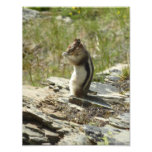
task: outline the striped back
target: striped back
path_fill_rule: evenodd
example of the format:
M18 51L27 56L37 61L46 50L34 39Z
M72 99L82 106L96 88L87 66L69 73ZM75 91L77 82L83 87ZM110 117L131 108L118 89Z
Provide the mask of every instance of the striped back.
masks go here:
M93 77L94 69L93 63L91 58L89 54L88 62L85 63L85 69L87 73L84 83L82 84L83 90L86 90L86 92L89 88Z

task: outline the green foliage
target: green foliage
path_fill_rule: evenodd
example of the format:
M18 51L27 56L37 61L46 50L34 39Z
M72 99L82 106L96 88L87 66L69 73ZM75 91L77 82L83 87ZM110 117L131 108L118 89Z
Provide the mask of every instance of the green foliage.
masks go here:
M107 137L105 136L101 139L104 141L104 145L109 145L109 142Z
M72 67L65 63L62 54L66 49L69 44L76 38L80 38L87 48L93 58L93 62L95 67L95 73L103 70L119 62L127 62L127 55L129 51L129 28L130 30L129 21L129 8L74 8L76 7L68 8L42 8L33 8L42 11L45 9L51 14L51 18L45 18L44 14L42 14L42 18L39 18L23 24L23 42L30 42L36 45L35 49L33 49L30 53L24 49L23 50L24 55L23 60L23 78L24 82L31 83L34 85L39 85L41 80L45 80L49 76L60 76L68 78L71 76ZM64 23L66 22L56 20L56 16L60 16L69 16L74 21L71 23ZM40 49L36 49L38 45ZM95 75L93 79L96 79ZM103 79L101 76L101 82Z
M130 78L130 67L129 66L125 67L123 70L122 68L122 73L120 77L121 77L121 80L129 80Z
M98 140L97 145L103 145L103 143L99 141Z
M49 11L50 9L50 7L28 7L28 8L39 11Z

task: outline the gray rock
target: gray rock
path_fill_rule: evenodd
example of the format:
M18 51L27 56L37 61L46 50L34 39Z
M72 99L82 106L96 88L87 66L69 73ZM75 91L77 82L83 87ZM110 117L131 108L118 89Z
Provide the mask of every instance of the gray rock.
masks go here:
M90 95L84 98L82 98L74 97L74 96L69 98L69 102L80 106L87 107L93 105L102 107L106 108L111 109L111 106L104 101L99 97L95 96L90 96Z
M107 103L113 105L117 104L122 105L124 105L124 99L125 101L124 97L117 95L113 96L114 97L110 96L101 96L102 99Z
M113 86L109 84L105 84L98 82L92 82L90 88L91 91L97 92L97 95L106 95L119 94L119 89L114 86Z
M70 17L66 17L62 19L64 20L63 21L66 23L72 23L72 19Z
M60 15L55 18L58 20L62 20L62 16Z
M65 135L71 133L72 132L72 128L67 128L63 127L65 128L58 129L56 132L61 135Z
M126 103L130 103L130 98L125 98L124 102Z
M67 89L65 88L69 88L69 80L65 78L57 77L49 77L47 80L48 82L53 83L57 86L62 86L60 87Z
M62 121L54 121L52 125L52 127L56 130L63 128L64 124Z
M127 66L128 68L128 64L116 64L116 65L111 67L108 69L107 69L104 71L97 73L95 74L98 76L105 74L103 75L110 75L108 74L117 76L122 74L122 69L126 68Z
M123 92L127 91L127 93L129 89L130 91L130 80L126 80L122 81L119 85L121 87L122 91L125 91ZM128 95L127 94L127 96L128 96Z
M110 118L109 121L110 119L109 124L111 125L118 128L123 129L128 129L129 128L129 124L123 121L118 120L120 119Z
M51 145L51 143L42 143L42 145L47 146Z
M105 84L97 82L92 82L90 88L91 91L97 92L97 96L100 96L102 100L106 102L108 104L113 104L117 103L122 104L126 97L126 96L119 93L119 89L114 86L110 84Z
M110 84L105 84L97 82L92 82L90 87L90 91L95 92L97 92L97 96L103 97L102 98L103 100L107 102L109 99L109 103L117 102L118 104L118 102L122 102L126 96L122 95L119 93L119 89L114 86L113 86ZM69 94L69 92L66 88L70 87L69 86L69 81L68 79L55 77L50 77L49 79L48 77L48 81L55 84L57 86L61 86L63 89L60 90L61 94L63 91L63 96L65 96L65 98L61 97L58 100L58 101L67 103L68 102L67 98ZM95 104L96 104L96 100L93 100ZM80 102L82 102L81 100ZM87 103L86 101L85 103Z
M41 145L43 143L48 142L47 138L45 137L39 137L33 136L35 137L30 136L29 139L29 144L32 145Z
M120 80L120 77L118 76L108 75L107 77L106 75L105 81L112 81L116 82Z
M27 124L23 124L23 131L25 128L25 130L29 129L31 131L37 132L43 135L44 135L44 132L36 125L32 123L25 123Z
M59 92L60 88L59 90L59 87L56 87L52 89L56 92Z
M48 84L54 86L56 84L54 82L48 81L50 83Z
M104 127L100 127L92 126L85 125L83 128L85 133L91 141L95 143L95 144L106 145L104 144L113 145L129 145L130 135L129 131L128 130L120 129L114 127L109 125L105 125Z
M101 129L99 127L87 125L85 125L84 124L83 129L85 133L92 142L95 143L102 141L103 136L104 136Z
M124 121L128 123L130 122L130 113L124 113L122 114L117 116L117 118L121 120L122 121Z
M25 8L23 8L23 21L25 22L40 16L40 15L39 11L34 10Z
M58 144L59 145L91 145L91 143L85 134L80 132L81 133L77 133L66 135L63 139L62 138Z
M130 127L130 114L128 113L124 113L120 115L119 115L115 118L109 118L109 124L118 128L123 129L129 129Z
M50 117L61 120L65 120L66 119L65 115L62 114L58 112L54 112L54 113L49 114Z
M95 117L93 118L104 122L107 123L109 122L109 119L107 119L100 117Z
M97 105L102 104L104 107L106 102L108 105L112 103L121 103L124 99L126 96L119 94L119 89L114 86L113 86L110 84L105 84L97 82L92 82L90 87L90 91L93 92L97 92L97 96L100 96L100 101L99 103L99 99L93 99L93 103L89 98L86 100L70 100L71 103L74 103L80 106L88 103L88 106L91 102L91 104L95 104ZM60 86L64 89L60 89L60 92L64 94L62 95L65 97L59 97L58 102L68 103L68 99L69 91L65 89L69 87L69 80L64 78L53 77L49 77L51 78L48 78L48 81L56 85L56 86Z
M83 107L76 105L72 103L68 103L69 107L74 108L80 111L83 111L85 109Z
M130 145L130 132L126 130L120 130L122 131L118 134L113 135L113 136L110 140L110 137L108 138L110 142L109 144L113 145L111 144L116 145Z
M63 21L66 23L72 23L72 19L69 17L64 17L59 15L59 16L56 17L56 20Z
M126 91L128 92L125 92L125 94L128 98L130 95L130 91Z
M54 89L54 86L50 85L49 86L50 89Z
M31 109L27 108L25 109L24 107L23 112L23 121L35 121L41 124L41 123L46 126L52 129L52 120L47 116L43 113L37 110L37 108L33 108Z
M24 125L23 132L23 144L27 144L52 145L84 145L101 144L103 145L108 143L110 145L129 145L129 114L126 113L119 115L115 118L111 118L105 119L100 116L92 115L93 121L101 122L105 122L102 127L84 125L82 129L82 125L67 121L68 119L66 114L62 110L67 107L67 112L71 110L70 108L74 108L77 112L81 111L83 114L83 111L94 108L95 109L97 108L93 106L101 106L111 117L111 113L115 113L116 105L121 106L125 103L123 101L129 99L129 94L123 95L120 94L118 89L110 84L106 84L95 82L92 83L90 89L93 92L97 92L97 94L93 95L89 92L87 97L83 98L71 97L69 99L69 90L66 88L69 88L69 80L67 79L55 77L50 77L48 80L48 85L52 86L52 88L47 87L41 88L37 88L29 86L27 87L23 86L23 121ZM58 87L58 91L54 92L53 89ZM85 108L90 105L92 107ZM60 106L56 104L62 104ZM70 119L72 121L76 119ZM79 121L73 121L76 122L81 122ZM77 119L82 119L78 117ZM93 124L96 125L96 123Z
M49 90L48 87L41 88L37 88L32 86L26 85L24 85L23 88L23 103L27 103L25 104L29 103L31 106L31 102L34 102L32 103L36 105L39 104L41 101L45 100L46 97L49 96L51 91L50 92L50 88Z
M69 101L67 97L59 97L57 101L63 103L68 103Z
M104 134L104 137L106 137L108 141L109 145L129 145L130 143L130 134L129 130L119 129L109 125L107 125L102 128L101 129Z
M30 124L26 125L24 123L23 128L23 144L29 144L33 145L40 144L47 142L47 139L44 134L40 129L36 128L34 128L36 127L31 125L30 127Z
M69 102L69 97L59 97L57 101L59 102L68 104L69 107L74 108L75 108L80 111L84 110L84 108L77 105L75 105ZM68 95L67 94L67 96L68 96Z
M39 131L34 130L31 128L29 128L25 125L23 125L23 134L25 134L29 136L34 136L41 137L45 134L43 132L39 130Z
M51 131L47 129L43 129L44 132L46 137L47 137L50 143L53 144L57 143L60 139L59 134Z

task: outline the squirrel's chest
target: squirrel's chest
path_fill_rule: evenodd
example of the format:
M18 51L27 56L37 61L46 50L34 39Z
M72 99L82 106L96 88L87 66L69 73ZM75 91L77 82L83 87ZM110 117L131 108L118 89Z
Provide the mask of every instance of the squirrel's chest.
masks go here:
M80 84L79 85L83 84L85 80L87 75L87 70L86 72L85 66L76 66L78 67L74 67L74 70L71 77L71 81L76 84Z

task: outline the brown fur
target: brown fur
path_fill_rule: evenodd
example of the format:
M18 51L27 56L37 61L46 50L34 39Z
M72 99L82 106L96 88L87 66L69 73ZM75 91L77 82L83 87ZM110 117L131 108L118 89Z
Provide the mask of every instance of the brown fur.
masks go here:
M89 55L85 48L83 46L81 42L80 43L80 39L75 39L73 43L72 44L68 46L67 50L68 56L72 56L76 58L78 58L79 55L82 57L78 60L73 60L69 58L69 61L74 65L78 65L76 66L84 64L88 59Z
M83 91L85 90L80 89L75 91L75 96L80 97L85 97L86 96L86 92Z
M70 63L74 66L84 66L84 68L87 68L88 64L86 66L86 63L88 63L88 59L90 58L90 54L89 53L85 48L81 42L80 39L75 39L73 43L70 45L68 47L66 52L64 52L65 55L68 59ZM83 87L83 86L86 81L88 77L88 74L85 79L84 83L80 84L79 89L75 90L74 91L74 95L78 97L85 97L87 95L88 89L89 89L92 78L90 80L84 90ZM78 83L76 82L74 82L74 79L73 82L74 83L76 83L71 85L75 85ZM78 81L78 79L76 80Z
M76 62L72 60L69 59L70 62L74 65L80 66L81 65L85 63L86 61L87 59L88 61L88 56L84 56L81 58L82 59L78 61L78 59Z

